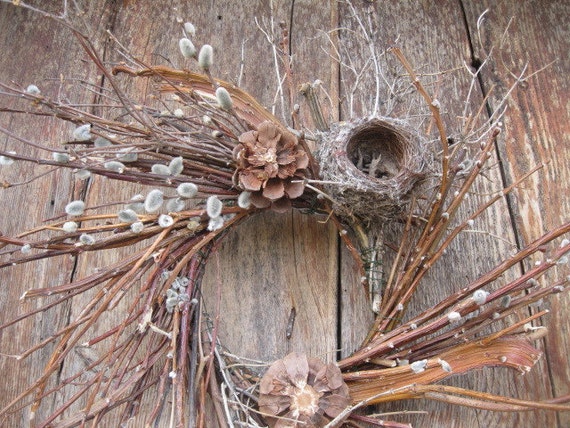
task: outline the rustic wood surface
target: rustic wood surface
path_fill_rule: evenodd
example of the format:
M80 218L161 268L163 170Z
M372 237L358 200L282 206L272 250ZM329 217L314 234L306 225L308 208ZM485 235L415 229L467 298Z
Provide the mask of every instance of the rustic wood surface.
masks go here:
M374 21L373 43L382 50L394 44L400 46L429 88L437 93L448 128L456 133L471 78L464 68L484 59L492 47L496 60L485 70L469 103L475 109L491 89L487 114L496 107L525 65L528 75L540 70L511 94L493 168L477 190L481 196L506 186L538 163L548 163L520 189L477 221L475 229L488 233L462 234L441 264L435 267L411 307L412 312L431 305L504 258L516 245L529 242L568 219L570 205L566 189L570 169L566 153L570 145L570 27L570 3L553 1L470 1L373 2L354 0L353 5L363 22ZM372 318L355 266L338 239L335 228L324 219L293 213L284 215L266 214L251 219L231 233L212 257L204 284L206 306L213 313L217 303L221 308L221 340L232 353L269 362L295 350L332 360L353 351L363 338ZM266 30L284 21L290 29L294 86L319 79L330 96L329 117L343 119L371 113L376 82L371 67L359 76L337 61L337 48L357 69L368 61L369 50L350 5L335 1L199 1L83 1L85 25L108 62L120 61L104 31L108 29L136 56L151 64L185 65L177 49L183 21L193 21L198 29L196 43L211 43L215 51L214 75L240 84L269 108L275 105L277 117L289 116L279 105L272 48L253 18ZM95 83L98 74L67 30L47 19L7 4L0 4L0 80L27 85L34 82L46 92L58 90L60 75ZM570 366L568 359L570 322L568 293L544 303L553 311L545 321L551 330L543 345L546 355L529 375L490 369L449 380L449 384L533 400L570 393ZM97 179L86 189L64 170L28 186L1 190L0 231L9 235L60 214L67 202L85 194L88 204L127 199L142 190L136 186L119 186L111 196ZM402 414L391 417L418 426L473 427L569 427L570 415L545 412L510 414L473 410L420 400L393 405L380 411L425 411L425 414ZM95 256L49 261L0 271L1 320L8 320L36 303L17 304L20 295L33 284L46 286L77 278L117 258L115 251ZM76 309L74 305L47 312L1 334L0 354L13 354L47 336L55 327L64 325ZM38 375L49 354L43 351L22 361L1 357L1 404L5 404ZM0 115L0 125L38 142L57 145L69 133L71 125ZM404 117L423 111L418 97L410 94L398 102L383 96L379 112ZM37 174L38 168L1 169L0 178L11 182ZM86 103L94 101L92 93L72 87L77 81L62 84L67 96ZM300 104L303 123L309 130L313 126L299 94L284 94L285 101ZM389 83L401 70L387 53L381 60ZM146 94L149 89L143 81L129 84L132 94ZM287 323L292 307L297 314L291 338L286 338ZM6 426L26 426L26 411L10 420ZM475 194L462 212L469 213L482 199ZM63 372L82 366L79 360L67 362ZM45 413L63 399L59 396L40 410ZM2 136L0 144L12 147L16 143ZM385 82L380 82L382 94L389 95ZM489 7L489 11L478 27L479 16ZM426 129L425 120L411 117Z

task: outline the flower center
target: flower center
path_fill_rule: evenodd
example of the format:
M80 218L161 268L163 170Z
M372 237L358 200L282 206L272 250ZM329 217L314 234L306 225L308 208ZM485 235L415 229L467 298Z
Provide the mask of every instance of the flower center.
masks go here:
M270 164L276 163L277 159L276 150L272 148L269 148L265 153L259 156L259 159L264 162Z
M318 405L319 399L322 395L316 391L309 385L305 385L301 388L295 388L295 392L292 396L292 401L291 408L294 417L298 417L300 415L312 416L316 413L319 407Z

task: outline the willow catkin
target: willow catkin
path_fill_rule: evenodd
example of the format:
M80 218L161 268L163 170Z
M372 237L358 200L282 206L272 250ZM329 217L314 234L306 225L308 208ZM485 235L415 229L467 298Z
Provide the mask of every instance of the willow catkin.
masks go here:
M149 213L153 213L159 210L163 203L164 198L163 197L163 192L157 189L153 189L155 190L150 191L145 199L144 203L144 207L145 211Z
M222 109L227 110L227 111L232 110L233 106L233 104L230 93L223 87L218 87L215 93L217 101L219 105Z
M184 169L183 161L183 157L179 156L180 157L176 157L171 160L168 166L169 173L174 176L178 175L182 173Z
M185 198L191 198L195 197L198 191L198 186L193 183L182 183L178 185L177 190L178 195Z
M198 57L198 62L200 66L203 70L209 70L213 63L213 49L211 45L206 44L205 43L200 50Z
M68 215L73 216L80 216L84 213L85 207L85 202L81 200L76 200L67 204L65 208L65 211Z
M78 127L74 129L73 134L74 139L77 141L87 141L91 139L91 126L90 124L86 124Z
M216 218L220 216L223 208L223 204L219 199L217 196L213 195L207 199L206 206L206 210L207 214L211 219Z
M190 39L186 38L181 38L179 41L179 47L182 54L185 58L192 58L196 56L196 49L194 45Z

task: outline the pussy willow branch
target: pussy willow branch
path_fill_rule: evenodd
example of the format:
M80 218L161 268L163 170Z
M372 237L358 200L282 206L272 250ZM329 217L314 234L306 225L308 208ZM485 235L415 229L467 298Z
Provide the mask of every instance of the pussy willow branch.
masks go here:
M458 292L452 295L437 305L390 331L385 331L383 335L369 341L365 347L339 362L340 368L346 368L363 363L369 359L385 353L389 353L392 349L397 348L408 342L416 340L445 326L450 324L450 320L441 314L472 294L476 290L480 289L500 277L505 271L524 260L534 253L542 251L545 245L565 234L570 233L570 223L567 223L541 237L498 265L493 269ZM536 277L556 265L556 261L570 251L570 244L567 244L552 255L551 261L541 263L514 281L489 296L489 299L496 300L514 290L518 290L523 283L530 287L528 280ZM556 285L546 287L552 292L557 292ZM505 311L513 312L514 308L504 308ZM415 329L410 328L412 324L416 325ZM466 315L466 311L460 315Z

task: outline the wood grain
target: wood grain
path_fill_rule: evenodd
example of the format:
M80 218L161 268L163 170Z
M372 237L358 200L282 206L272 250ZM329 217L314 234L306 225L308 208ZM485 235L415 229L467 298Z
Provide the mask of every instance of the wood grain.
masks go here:
M567 155L570 139L569 32L570 7L562 2L446 2L353 2L358 16L377 30L372 43L381 51L396 43L402 49L429 88L440 100L447 126L457 136L470 77L463 68L496 46L496 59L482 76L468 107L476 111L491 86L490 109L494 108L514 81L512 75L528 64L529 74L557 61L522 84L512 95L494 163L461 212L467 216L486 196L521 176L537 163L548 162L544 170L513 195L509 205L503 200L477 221L474 228L485 233L462 234L441 263L434 268L410 308L411 314L431 305L493 266L512 250L515 243L529 242L568 218L570 211L566 188L569 169ZM299 93L284 93L285 110L276 91L275 60L271 46L253 19L268 30L272 14L278 43L280 20L289 28L293 58L293 87L319 79L333 101L323 97L328 116L343 119L372 113L376 83L369 60L369 48L350 7L346 2L278 1L110 1L83 2L95 44L110 64L121 59L104 32L108 28L131 53L149 63L186 67L177 49L183 21L192 21L197 27L196 44L211 43L215 53L214 75L239 84L284 120L289 120L290 104L301 105L301 126L310 130L313 126ZM212 315L221 289L221 341L232 353L269 362L295 349L334 361L338 349L345 356L358 346L373 319L353 261L340 243L335 228L321 218L296 213L281 215L269 213L250 219L231 232L212 257L203 286L206 309ZM46 91L57 91L59 75L97 82L97 74L67 30L49 20L6 4L0 4L0 27L13 30L0 32L0 81L36 84ZM551 300L548 324L553 327L544 345L546 357L525 377L507 371L490 369L450 380L449 384L534 400L570 393L570 368L567 355L570 320L567 309L570 302L567 294ZM61 213L66 203L87 192L87 204L126 199L145 190L139 186L124 186L109 195L107 183L95 179L87 189L68 172L57 172L27 188L17 187L1 191L0 232L10 235ZM379 411L424 411L428 414L403 414L390 417L417 426L474 427L569 426L568 415L543 412L508 414L479 411L416 400L387 407ZM0 271L2 321L38 304L33 302L16 303L22 293L41 278L43 287L83 276L98 266L107 265L126 252L108 252L100 255L38 263ZM415 95L395 59L385 52L381 59L386 80L379 83L381 112L408 118L423 130L431 128L421 100ZM45 337L80 309L82 301L74 301L73 305L48 312L1 334L0 353L14 354ZM38 375L49 354L42 352L22 361L1 357L0 372L5 373L0 401L4 405ZM43 144L58 144L70 131L70 126L1 114L0 124ZM41 170L24 166L19 169L0 169L0 179L12 181L28 178ZM143 99L150 93L147 81L122 82L126 91ZM92 95L66 84L64 89L75 101L92 102ZM26 411L5 422L4 426L27 426ZM290 340L284 336L292 307L297 314ZM354 70L364 69L360 77L345 65L340 65L334 45ZM38 416L44 415L64 398L44 403ZM487 6L490 10L480 30L481 45L476 22ZM68 360L61 374L80 367L81 361ZM2 136L1 147L17 147L18 143ZM392 227L389 243L396 244L398 227ZM515 18L503 38L511 16Z
M499 148L507 184L514 181L535 165L544 164L544 168L532 177L513 196L511 203L513 219L520 242L528 243L567 220L570 214L567 180L569 173L568 153L570 148L570 111L568 101L570 86L567 76L570 69L570 59L566 53L570 48L570 30L566 24L570 15L570 6L563 2L540 2L525 1L516 3L505 2L498 5L484 2L476 7L468 1L465 5L468 22L475 23L475 17L488 7L489 11L481 28L481 43L474 43L474 53L482 59L491 46L496 46L496 59L483 78L488 88L496 88L491 97L491 108L494 108L514 81L526 68L525 79L510 97L504 122L506 131ZM546 321L549 332L544 344L545 356L542 363L543 381L549 380L547 394L562 396L570 393L570 369L568 362L570 319L568 308L570 301L568 294L564 293L544 304L551 312ZM568 426L570 422L568 412L557 415L558 426ZM554 280L555 275L549 274L542 279L546 283ZM472 24L469 28L475 41L476 29ZM557 423L553 415L551 424Z
M230 234L215 257L219 259L219 268L215 262L209 265L204 283L204 291L209 308L214 308L214 298L217 287L222 289L221 311L224 315L221 324L221 339L232 353L269 362L293 351L307 351L334 361L337 347L337 242L331 225L319 224L316 218L293 213L284 215L268 214L251 219ZM293 104L302 104L301 96L295 90L305 81L318 78L329 84L328 54L318 49L323 43L322 31L329 27L329 13L327 8L310 2L273 2L273 17L268 3L256 11L244 12L242 5L238 6L236 11L226 11L226 2L215 3L214 10L218 8L225 18L244 13L244 20L255 16L263 30L270 34L273 19L273 41L278 44L281 39L280 22L287 23L294 62L292 100L284 85L285 112L281 109L280 94L277 95L276 116L288 120ZM242 41L246 40L244 56L244 87L268 107L273 104L277 79L273 62L272 47L259 29L246 27L251 31L239 37L224 40L224 52L239 52ZM291 338L287 340L285 332L292 307L297 311ZM238 69L238 58L227 55L221 60L227 70ZM308 116L302 108L300 120L308 125ZM289 27L291 13L294 19Z

